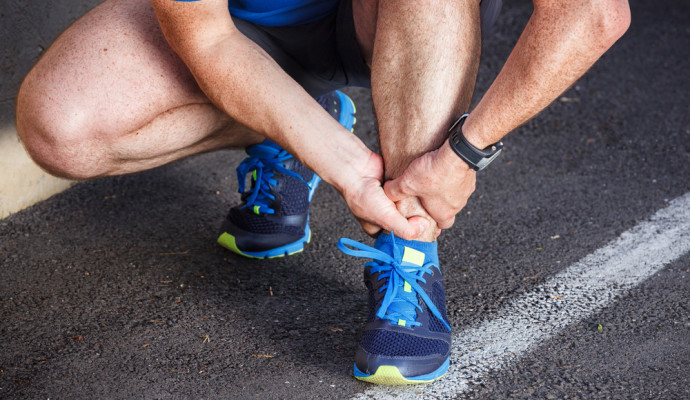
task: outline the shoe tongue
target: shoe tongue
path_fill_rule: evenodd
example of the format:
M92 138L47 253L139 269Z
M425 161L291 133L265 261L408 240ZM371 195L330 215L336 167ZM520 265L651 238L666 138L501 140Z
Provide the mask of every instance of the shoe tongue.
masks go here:
M438 266L437 242L408 241L397 237L394 240L391 235L382 233L378 237L373 247L388 254L394 256L393 246L397 247L400 251L402 255L402 260L401 267L409 266L420 267L426 262L431 262ZM406 272L414 272L415 268L404 268Z
M245 151L250 158L248 159L257 159L262 160L275 158L283 149L278 145L266 138L264 141L258 144L252 145L245 148Z
M283 149L277 144L269 139L265 139L261 144L271 147L281 150Z
M398 248L398 254L402 256L401 265L402 269L409 273L416 274L420 273L419 268L426 263L431 262L438 266L437 242L408 241L398 238L394 238L389 234L380 234L375 243L374 247L379 250L395 257L394 246ZM419 301L416 293L412 288L409 282L405 281L401 289L397 291L396 297L391 303L388 308L387 314L391 318L391 323L406 327L408 321L416 321L417 317L415 306Z

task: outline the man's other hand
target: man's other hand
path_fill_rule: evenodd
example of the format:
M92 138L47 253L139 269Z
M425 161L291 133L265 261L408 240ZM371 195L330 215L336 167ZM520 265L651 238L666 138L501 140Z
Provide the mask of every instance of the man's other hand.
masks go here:
M452 151L447 140L440 148L425 154L412 162L401 176L385 183L384 190L389 199L395 202L414 196L418 197L426 211L436 222L440 229L449 229L455 221L455 215L465 206L468 199L475 189L476 173L461 159Z

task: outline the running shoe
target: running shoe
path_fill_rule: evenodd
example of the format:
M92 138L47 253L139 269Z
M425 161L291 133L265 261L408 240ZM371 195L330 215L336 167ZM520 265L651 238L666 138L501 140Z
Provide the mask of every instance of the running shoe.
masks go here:
M267 139L263 142L246 148L247 157L237 168L238 187L242 197L242 203L230 209L221 229L222 231L217 241L220 245L240 255L251 258L270 258L286 256L301 252L305 243L309 243L311 236L309 225L309 206L315 191L321 179L285 150L275 143ZM348 96L338 90L315 99L342 125L352 131L356 121L354 104ZM247 175L251 175L251 187L245 191Z
M352 256L373 259L364 265L364 280L369 292L369 314L362 338L355 356L354 375L359 380L378 384L397 385L427 383L439 379L447 372L450 360L451 338L451 329L447 319L442 275L439 267L436 242L406 241L388 234L380 234L373 247L345 238L340 239L337 246L345 253Z

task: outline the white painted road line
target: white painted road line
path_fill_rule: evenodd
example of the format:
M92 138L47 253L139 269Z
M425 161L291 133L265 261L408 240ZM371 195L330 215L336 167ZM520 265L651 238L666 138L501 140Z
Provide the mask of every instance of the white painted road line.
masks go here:
M619 238L564 270L529 292L518 297L489 318L454 335L450 370L444 379L425 386L399 387L373 387L354 399L420 398L419 391L426 398L452 398L468 390L469 384L478 382L491 371L504 368L524 354L555 335L569 324L579 321L600 310L672 262L690 251L690 192L670 202L668 207L658 211L648 219L622 234Z

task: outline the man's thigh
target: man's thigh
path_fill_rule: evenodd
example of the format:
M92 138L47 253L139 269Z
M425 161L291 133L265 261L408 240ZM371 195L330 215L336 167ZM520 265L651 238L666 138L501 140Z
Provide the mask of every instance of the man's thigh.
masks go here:
M149 0L107 0L74 23L53 43L28 76L23 90L50 100L46 106L57 125L63 125L66 118L81 132L88 131L103 135L116 135L131 132L144 125L163 112L187 104L209 102L182 61L177 56L165 40Z
M73 131L90 132L116 136L132 132L148 123L162 113L189 104L210 103L183 62L175 53L166 41L149 0L107 0L73 24L53 43L27 77L24 90L52 99L48 105L53 119L60 122L67 118L76 126ZM234 18L237 28L263 48L299 83L314 96L347 85L368 86L368 69L361 58L355 38L350 0L344 0L337 13L307 26L275 28L262 27Z

